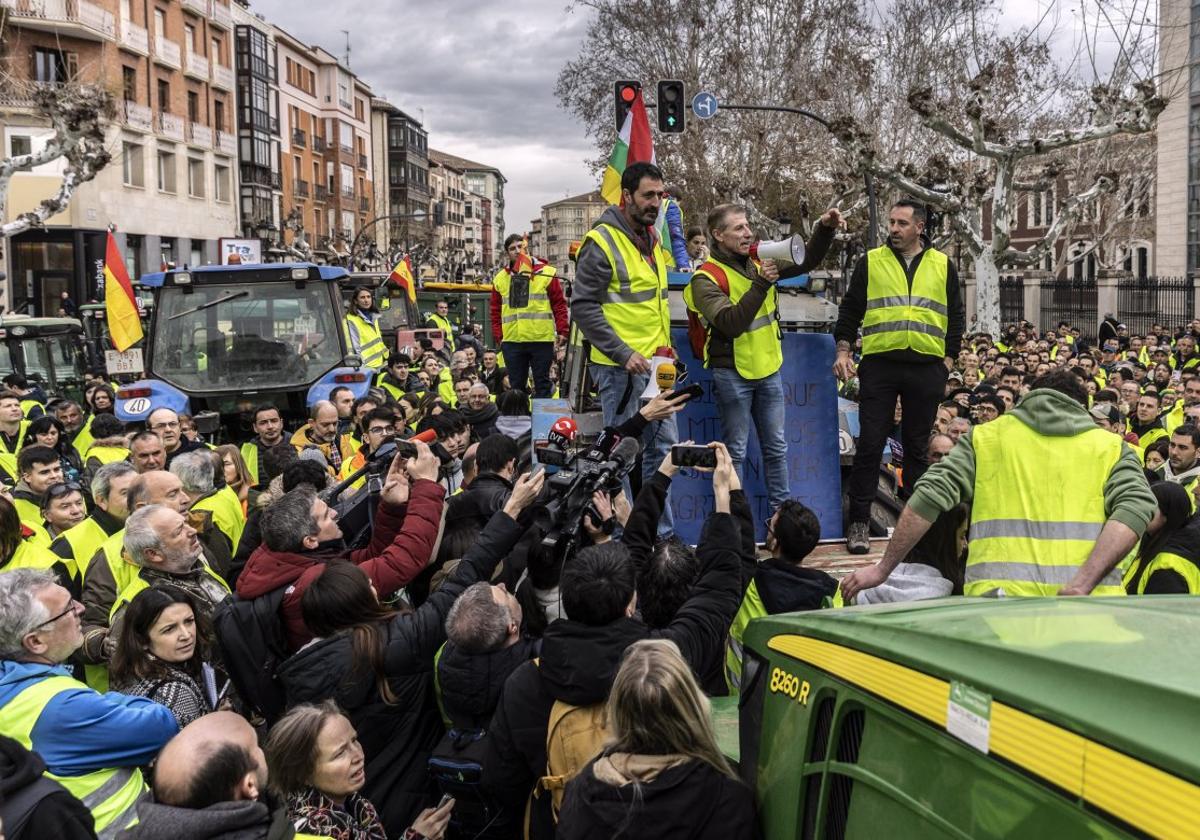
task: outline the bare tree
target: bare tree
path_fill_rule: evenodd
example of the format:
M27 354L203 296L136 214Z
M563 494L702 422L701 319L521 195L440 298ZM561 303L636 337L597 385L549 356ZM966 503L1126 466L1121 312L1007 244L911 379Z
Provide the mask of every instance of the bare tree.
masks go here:
M1106 17L1105 27L1119 36L1119 56L1103 80L1094 57L1094 36L1080 41L1094 80L1088 86L1081 83L1080 59L1065 63L1053 59L1050 33L1035 27L998 37L996 22L980 23L972 38L979 55L988 57L970 74L965 96L944 95L933 83L911 84L905 101L922 125L929 153L922 164L894 160L880 150L873 131L853 116L835 120L834 133L848 154L851 171L871 173L901 191L942 209L950 228L972 260L978 285L977 303L980 328L998 334L1000 270L1038 267L1087 212L1097 245L1104 240L1101 200L1116 194L1122 177L1115 158L1097 154L1098 147L1128 144L1130 137L1150 133L1166 103L1151 77L1155 34L1135 9L1121 22ZM1019 249L1012 242L1019 206L1027 196L1055 189L1070 154L1087 148L1088 163L1081 166L1082 154L1067 174L1073 187L1055 203L1053 219L1037 242ZM1083 92L1086 106L1074 105Z
M64 85L30 85L29 95L38 110L49 122L55 133L41 150L0 160L0 217L4 216L12 178L15 173L60 159L66 162L58 189L32 210L19 214L0 226L0 236L11 236L42 225L50 218L66 209L73 195L80 185L93 179L112 159L105 143L105 123L113 114L112 96L100 86L68 84Z

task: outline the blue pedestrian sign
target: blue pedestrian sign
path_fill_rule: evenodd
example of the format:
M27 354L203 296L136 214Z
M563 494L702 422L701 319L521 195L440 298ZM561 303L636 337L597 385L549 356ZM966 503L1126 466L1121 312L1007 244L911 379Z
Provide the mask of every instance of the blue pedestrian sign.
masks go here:
M695 115L701 119L709 119L715 116L718 110L718 101L715 95L707 91L700 91L692 98L691 107Z

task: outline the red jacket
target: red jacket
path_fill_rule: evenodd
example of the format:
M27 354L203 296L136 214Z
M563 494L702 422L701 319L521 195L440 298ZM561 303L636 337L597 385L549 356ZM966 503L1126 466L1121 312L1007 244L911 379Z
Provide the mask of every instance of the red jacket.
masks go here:
M313 638L302 617L301 599L307 587L329 560L344 559L354 563L366 572L382 600L414 579L430 562L440 530L445 489L438 483L422 479L413 483L408 504L398 508L380 503L377 511L371 542L368 547L340 554L324 555L272 551L264 544L254 551L237 580L236 591L241 598L256 598L289 584L280 611L290 650L297 650Z
M569 312L567 302L559 280L556 278L551 280L547 290L555 322L556 333L564 337L568 334L569 326ZM498 348L503 339L502 330L502 299L500 294L493 290L490 300L490 311L494 343ZM534 271L539 270L546 265L546 261L538 259L534 261Z

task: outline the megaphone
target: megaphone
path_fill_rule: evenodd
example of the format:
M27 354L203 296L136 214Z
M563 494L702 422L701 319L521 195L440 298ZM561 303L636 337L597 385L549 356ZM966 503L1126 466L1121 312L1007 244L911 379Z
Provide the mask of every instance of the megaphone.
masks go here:
M778 263L799 265L803 263L806 253L805 243L801 237L796 234L786 239L775 241L761 241L751 245L750 252L751 258L757 261L768 259L774 260Z
M673 388L680 379L686 375L686 368L675 359L674 351L668 347L659 347L651 361L651 373L649 381L641 396L642 400L650 400L656 397L663 391Z

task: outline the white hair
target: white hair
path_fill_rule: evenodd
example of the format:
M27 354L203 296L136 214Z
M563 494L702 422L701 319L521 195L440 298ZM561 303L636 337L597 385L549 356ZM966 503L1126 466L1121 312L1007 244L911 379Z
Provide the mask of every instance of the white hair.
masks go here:
M18 660L23 658L26 652L22 641L25 636L46 622L50 617L47 609L37 597L40 592L58 582L56 576L49 571L29 568L20 568L0 573L0 660Z
M184 490L190 495L202 495L212 491L214 484L214 465L208 450L198 450L179 455L174 458L170 466L170 472L180 479Z
M169 509L163 504L150 504L135 511L126 520L123 541L123 547L135 564L139 566L145 566L145 552L150 549L158 549L161 544L160 538L149 518L159 511Z

